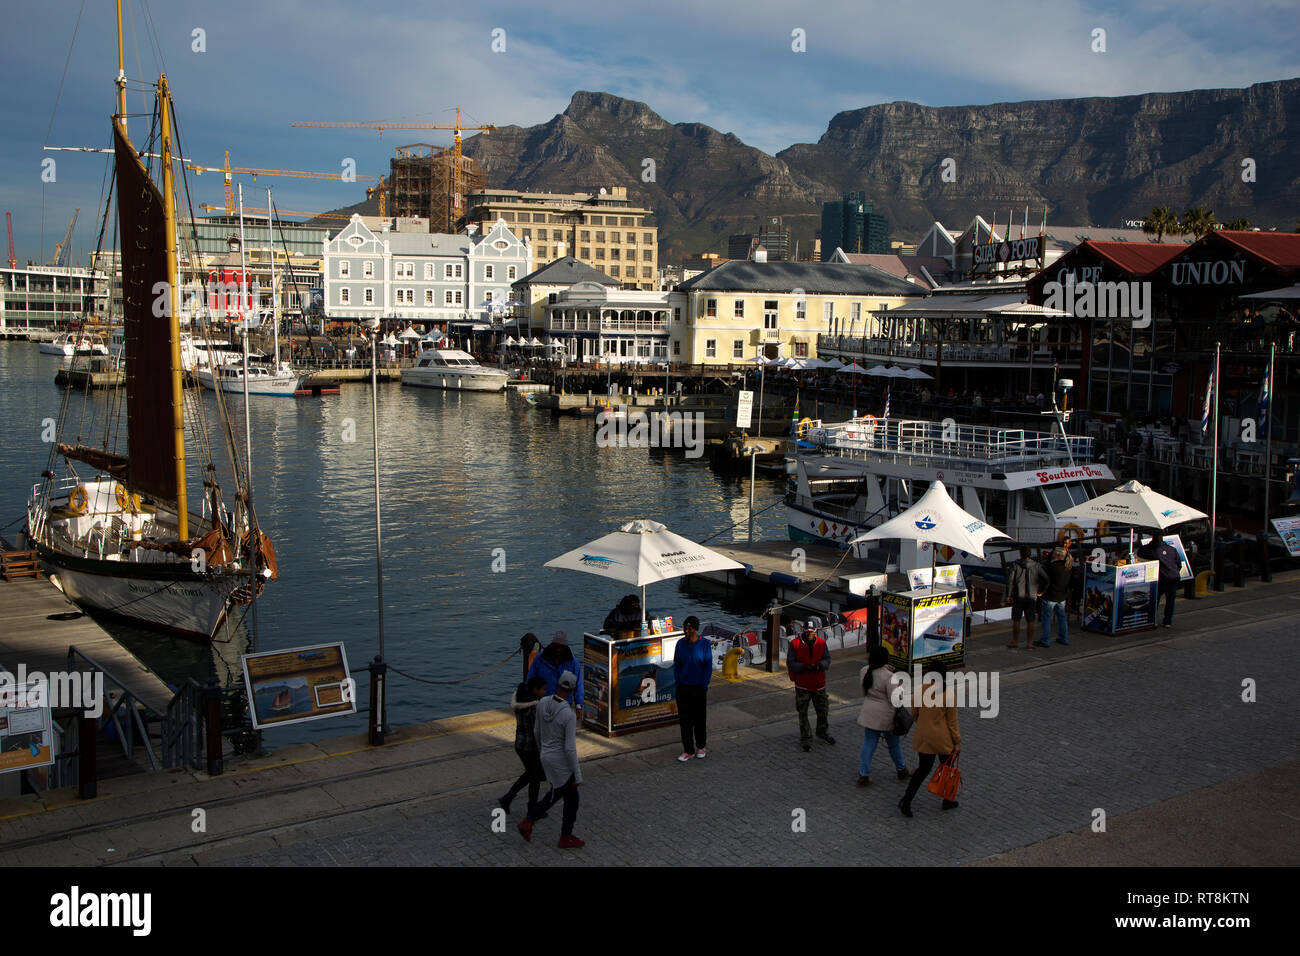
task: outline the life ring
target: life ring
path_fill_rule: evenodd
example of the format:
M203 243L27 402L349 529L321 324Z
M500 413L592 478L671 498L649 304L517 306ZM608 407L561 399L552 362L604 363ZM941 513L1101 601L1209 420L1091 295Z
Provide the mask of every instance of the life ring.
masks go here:
M796 437L803 437L814 422L809 418L805 417L797 423L796 430Z
M88 502L88 492L84 486L80 485L69 495L68 507L73 513L79 515L86 513Z
M1076 524L1070 523L1060 529L1057 536L1057 543L1064 546L1071 537L1077 543L1082 541L1084 536L1084 532L1082 528Z
M115 499L119 508L123 511L128 510L130 505L130 495L125 486L121 483L117 483L115 489Z

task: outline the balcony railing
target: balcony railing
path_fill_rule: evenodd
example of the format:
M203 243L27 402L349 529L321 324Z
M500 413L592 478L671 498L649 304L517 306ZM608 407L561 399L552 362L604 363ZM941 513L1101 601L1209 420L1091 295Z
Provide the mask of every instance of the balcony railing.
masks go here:
M625 319L566 317L558 317L552 316L549 320L547 327L550 332L637 332L666 334L668 325L664 320L650 319Z

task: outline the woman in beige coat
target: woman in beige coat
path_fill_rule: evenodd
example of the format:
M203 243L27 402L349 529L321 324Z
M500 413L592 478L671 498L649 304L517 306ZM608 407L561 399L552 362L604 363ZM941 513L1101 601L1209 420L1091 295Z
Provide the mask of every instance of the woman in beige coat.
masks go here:
M927 780L937 758L945 764L960 751L961 737L958 722L955 691L944 687L945 667L937 663L928 666L919 700L914 696L913 714L915 721L913 745L918 754L918 766L899 805L900 810L905 817L912 817L911 804L916 793ZM936 706L926 706L925 698L935 699L936 691L929 685L937 679L942 690L941 703ZM957 808L959 802L944 799L943 810Z
M861 669L859 680L865 696L857 723L864 728L864 740L860 755L858 786L863 787L870 785L869 769L880 739L883 734L899 780L909 776L902 753L900 738L893 733L895 709L890 699L894 669L888 665L888 651L880 644L870 651L869 664Z

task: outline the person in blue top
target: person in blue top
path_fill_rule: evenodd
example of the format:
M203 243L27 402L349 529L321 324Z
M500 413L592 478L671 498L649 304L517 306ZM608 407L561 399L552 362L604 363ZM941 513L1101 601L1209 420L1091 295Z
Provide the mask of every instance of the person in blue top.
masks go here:
M699 620L691 615L683 624L684 637L676 643L673 663L677 703L683 750L678 760L686 763L692 756L702 759L706 757L706 729L707 691L713 668L713 654L711 642L701 638L698 632Z
M571 701L575 707L578 720L582 718L583 690L582 670L568 646L567 635L563 630L556 630L551 643L535 658L526 675L525 682L536 676L542 677L546 682L546 695L554 695L557 691L559 679L562 673L567 672L574 674L577 683Z

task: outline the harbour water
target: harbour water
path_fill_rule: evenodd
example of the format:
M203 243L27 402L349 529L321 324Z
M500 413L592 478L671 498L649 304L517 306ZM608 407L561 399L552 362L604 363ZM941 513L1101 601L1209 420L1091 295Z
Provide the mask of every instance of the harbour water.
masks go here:
M641 517L652 518L695 540L740 541L747 539L748 485L712 472L704 459L687 460L681 452L597 447L591 419L555 418L512 394L460 394L381 383L379 401L386 658L406 674L438 681L460 680L484 672L514 652L523 633L533 631L546 643L555 629L564 629L576 651L584 630L595 630L620 597L636 589L589 575L543 568L543 562ZM254 499L260 522L274 541L281 575L256 603L258 651L343 640L358 685L366 686L365 664L378 652L370 393L368 386L347 385L340 395L305 399L252 398ZM45 419L57 419L65 394L52 382L59 361L26 342L0 342L0 528L9 540L20 530L27 496L50 452L42 437ZM389 722L399 725L505 705L519 676L517 658L486 677L450 685L430 685L391 675ZM169 682L216 673L225 683L238 677L239 642L214 647L110 624L108 628ZM679 621L689 613L731 627L752 621L748 609L725 607L666 582L647 587L647 605L654 615L670 614ZM267 731L267 747L364 730L365 713ZM755 537L784 537L784 509L775 507L758 515ZM756 512L776 502L784 483L758 478ZM99 412L116 399L107 391L90 398ZM83 398L72 394L68 419L76 423ZM233 402L242 454L242 398ZM215 423L215 398L205 391L200 396Z

